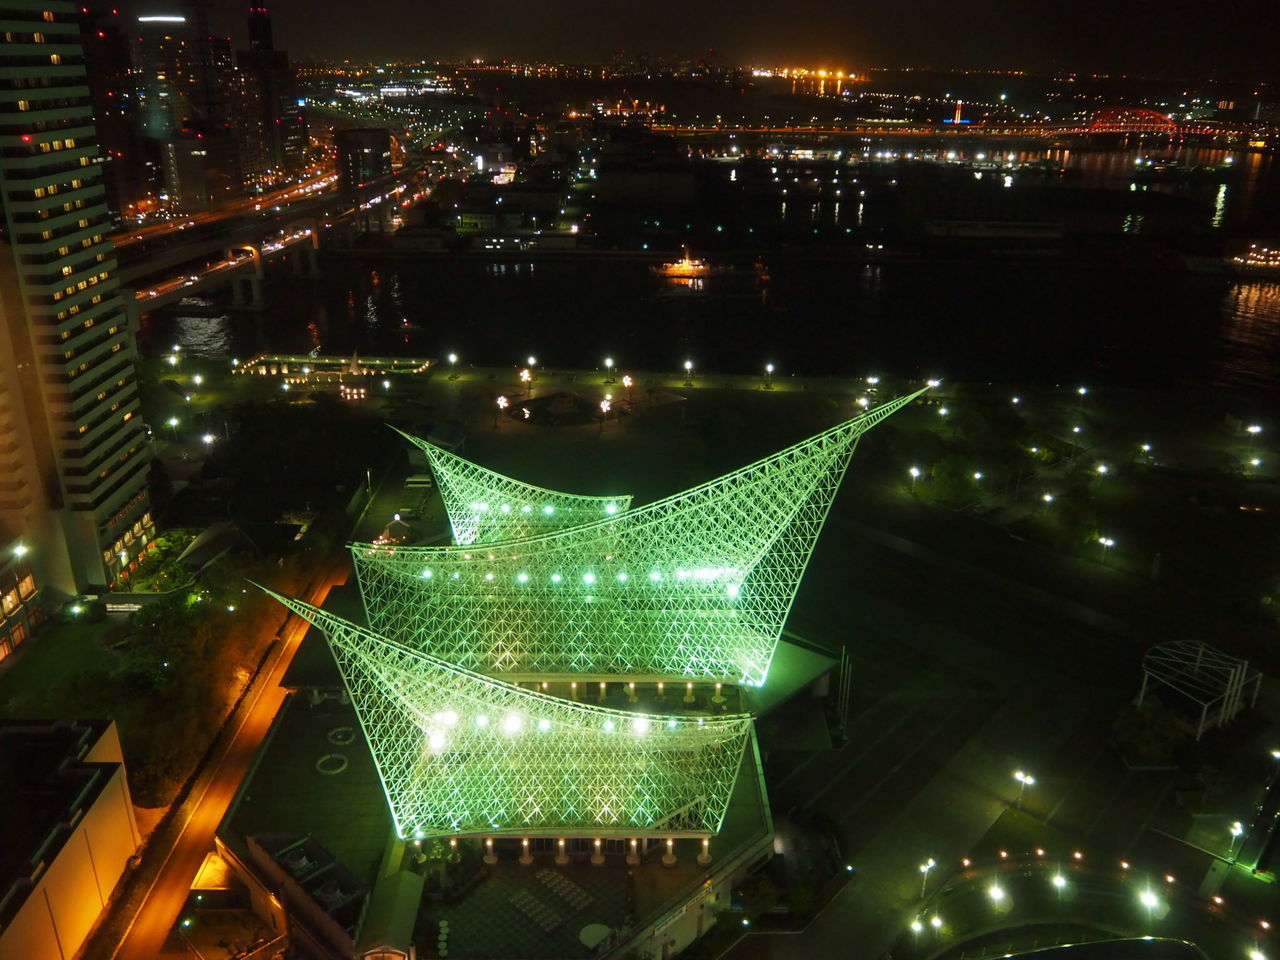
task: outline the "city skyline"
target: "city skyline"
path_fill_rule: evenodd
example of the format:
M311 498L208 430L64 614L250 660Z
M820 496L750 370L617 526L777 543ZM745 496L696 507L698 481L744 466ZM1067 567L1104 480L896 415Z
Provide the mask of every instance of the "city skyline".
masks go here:
M676 24L655 4L647 16L564 0L532 7L503 0L477 7L428 9L405 0L385 0L373 7L330 0L281 0L270 5L279 45L302 57L353 61L465 59L605 62L621 51L671 59L715 58L729 64L799 63L851 70L880 68L1021 70L1033 73L1079 72L1250 80L1275 79L1275 60L1256 39L1258 4L1242 0L1216 5L1162 10L1134 2L1114 4L998 3L977 12L935 0L896 5L838 7L814 2L781 7L756 0L734 5L696 4L682 7ZM213 27L239 40L245 26L238 6L213 11ZM138 0L138 10L149 12L176 6L159 0Z

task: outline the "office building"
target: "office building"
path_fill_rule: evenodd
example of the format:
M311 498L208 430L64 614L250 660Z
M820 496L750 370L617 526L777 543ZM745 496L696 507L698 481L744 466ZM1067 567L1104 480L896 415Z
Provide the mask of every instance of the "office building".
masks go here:
M346 190L361 186L391 171L391 136L386 128L350 128L335 131L340 188Z
M142 841L134 817L118 733L113 721L39 722L0 721L0 779L6 794L5 844L0 844L0 957L69 960L77 955Z
M286 52L274 49L270 16L267 7L253 5L247 18L251 49L237 52L236 63L244 91L242 105L254 115L241 117L243 154L246 158L245 181L252 186L262 188L297 175L305 166L308 134L304 111L298 95L295 76Z
M150 452L140 413L133 340L117 285L110 224L75 5L64 0L8 0L4 15L8 41L0 47L0 338L0 538L21 539L39 581L67 595L108 586L127 574L153 533L147 487Z

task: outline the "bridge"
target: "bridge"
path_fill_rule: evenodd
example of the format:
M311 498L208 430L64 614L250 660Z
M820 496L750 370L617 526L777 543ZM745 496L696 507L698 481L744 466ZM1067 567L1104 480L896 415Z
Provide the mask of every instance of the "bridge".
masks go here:
M283 217L267 222L239 217L213 217L206 228L221 227L214 233L169 233L159 248L137 253L133 259L123 259L117 270L128 311L135 317L219 286L232 285L235 307L262 309L267 262L289 257L294 274L318 276L317 254L323 232L363 222L364 229L383 228L398 200L422 171L416 168L389 175L351 196L312 197L285 208ZM129 252L139 251L148 244L131 245L128 239L117 247Z
M1160 112L1145 108L1113 107L1096 111L1083 118L1060 121L1035 122L1000 120L963 124L902 120L869 121L864 119L846 122L797 124L758 124L722 122L651 124L651 130L679 136L745 135L786 136L858 137L873 136L1017 138L1023 139L1118 135L1159 135L1173 137L1201 136L1214 137L1243 137L1248 131L1204 120L1179 122Z

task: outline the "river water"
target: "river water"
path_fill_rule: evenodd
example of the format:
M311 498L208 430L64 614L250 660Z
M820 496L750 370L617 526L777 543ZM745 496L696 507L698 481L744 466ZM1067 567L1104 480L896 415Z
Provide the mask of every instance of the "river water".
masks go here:
M753 372L772 362L780 374L845 375L875 372L1032 383L1084 380L1092 383L1221 388L1255 393L1272 389L1280 375L1280 284L1190 274L1173 268L1070 258L915 260L862 264L799 253L763 253L767 279L751 268L710 276L692 288L657 276L639 260L586 257L498 262L456 255L326 260L319 281L271 280L269 310L210 318L185 316L181 307L160 312L144 321L144 353L159 353L177 342L190 354L240 358L257 352L397 354L441 357L455 351L464 363L506 366L532 355L552 367L598 367L605 355L634 370L676 370L689 358L703 372ZM1245 153L1229 181L1146 186L1192 197L1207 220L1201 229L1235 236L1280 237L1280 182L1274 157ZM1140 152L1056 154L1088 186L1124 186ZM1187 163L1223 163L1220 151L1180 156Z

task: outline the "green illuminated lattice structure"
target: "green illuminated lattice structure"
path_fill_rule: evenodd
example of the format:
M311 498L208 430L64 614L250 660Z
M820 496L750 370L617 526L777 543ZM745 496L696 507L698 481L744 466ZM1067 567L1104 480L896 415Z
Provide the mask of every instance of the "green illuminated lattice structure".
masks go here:
M801 577L860 435L917 396L919 392L887 403L762 460L680 494L604 518L525 538L445 547L399 547L355 543L352 550L370 628L409 649L426 652L460 668L514 680L617 678L636 680L707 680L762 685ZM459 484L448 475L479 469L456 458L433 460L442 487Z
M631 495L604 497L578 495L548 490L510 478L464 459L429 442L397 430L406 439L424 452L437 483L456 543L460 545L518 539L552 532L618 514L629 508Z
M651 835L707 837L719 832L752 726L750 716L665 717L615 710L561 699L487 677L393 642L306 603L271 594L323 632L331 647L371 750L400 838L474 835L634 837Z

